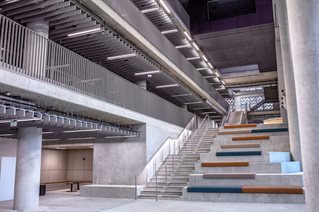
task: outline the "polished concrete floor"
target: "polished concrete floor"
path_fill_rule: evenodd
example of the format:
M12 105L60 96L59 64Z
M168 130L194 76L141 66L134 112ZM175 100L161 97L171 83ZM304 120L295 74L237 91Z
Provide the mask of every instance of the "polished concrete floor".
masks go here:
M41 197L40 202L40 207L39 212L114 212L167 212L165 211L174 212L231 212L235 211L252 212L305 212L305 204L263 204L229 203L199 202L180 201L162 200L155 202L155 200L140 200L116 199L96 198L80 197L78 192L71 193L64 191L56 191L54 192L48 192L46 196ZM0 202L0 212L11 212L12 205L12 201L5 202Z

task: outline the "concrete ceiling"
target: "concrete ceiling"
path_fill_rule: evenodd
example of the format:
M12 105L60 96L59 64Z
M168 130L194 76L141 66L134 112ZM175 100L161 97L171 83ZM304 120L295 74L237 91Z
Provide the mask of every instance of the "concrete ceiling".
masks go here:
M247 65L258 64L259 70L262 72L272 71L276 70L275 38L273 22L269 24L266 24L234 29L195 35L195 39L208 57L213 62L215 67L219 69L237 66L243 66Z

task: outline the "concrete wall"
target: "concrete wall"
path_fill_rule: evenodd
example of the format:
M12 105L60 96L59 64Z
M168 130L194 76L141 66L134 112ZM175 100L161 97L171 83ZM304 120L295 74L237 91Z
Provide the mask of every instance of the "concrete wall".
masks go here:
M168 137L176 138L180 134L183 129L184 128L179 127L175 127L164 125L160 125L146 124L146 161L149 161L154 154L163 143L164 142L165 142Z
M168 137L176 138L181 132L184 129L180 127L173 127L170 125L157 125L147 124L140 127L141 136L136 138L131 138L121 139L117 138L111 139L102 139L96 140L94 144L93 165L93 183L96 184L121 185L130 185L134 184L134 179L135 175L138 175L138 183L141 184L145 182L145 176L141 174L147 163L158 149Z
M130 185L134 184L135 175L140 174L144 168L146 164L146 126L144 125L140 127L141 134L140 137L133 138L129 138L99 139L94 143L93 166L93 183L96 184L121 185Z
M12 139L0 138L0 157L16 157L17 144L17 140Z
M92 149L88 149L86 150L70 150L68 151L67 162L67 179L70 180L91 181L92 181L93 169L93 151Z

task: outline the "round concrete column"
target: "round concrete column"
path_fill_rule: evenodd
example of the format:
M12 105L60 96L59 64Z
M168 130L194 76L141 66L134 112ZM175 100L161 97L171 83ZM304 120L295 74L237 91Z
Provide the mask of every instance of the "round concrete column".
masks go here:
M299 130L299 126L297 106L296 91L295 87L294 70L291 51L288 22L286 0L278 0L275 2L277 13L277 19L279 26L280 38L281 44L281 48L283 67L284 80L286 96L286 102L288 117L289 134L290 146L293 159L297 161L301 161L302 157L301 156L301 151Z
M141 88L145 90L147 90L147 82L148 81L145 80L141 81L137 82L137 83L139 86Z
M34 72L38 79L45 79L46 75L47 57L48 46L49 28L49 23L45 21L41 20L38 21L27 23L27 27L33 31L40 36L36 36L33 34L26 34L25 49L24 47L26 61L25 59L24 61L24 65L25 69ZM34 56L29 56L32 55Z
M309 0L305 1L297 0L288 0L287 5L289 29L295 78L296 93L298 101L297 101L300 135L304 174L304 180L306 196L307 212L319 212L319 198L318 194L319 188L319 132L318 123L319 125L319 93L319 12L319 0Z
M43 20L38 20L40 21L31 22L27 24L27 28L28 28L37 33L37 34L42 36L48 39L49 35L49 22L47 22Z
M27 128L20 128L18 131L17 158L16 169L15 183L14 200L14 209L20 211L27 211L36 210L39 205L39 191L40 179L41 159L42 137L42 129L31 127Z

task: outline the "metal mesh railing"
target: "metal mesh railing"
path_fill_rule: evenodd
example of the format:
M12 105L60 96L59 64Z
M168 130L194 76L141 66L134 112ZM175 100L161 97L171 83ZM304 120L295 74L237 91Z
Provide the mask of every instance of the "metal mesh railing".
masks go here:
M173 104L164 100L151 92L143 90L139 86L124 79L109 71L103 67L75 53L64 47L55 43L2 15L0 15L0 68L23 75L38 80L44 81L51 84L104 100L123 107L157 118L177 124L186 124L174 117L185 116L185 112L180 110L180 108ZM169 109L171 113L164 113ZM174 123L176 122L182 122L184 123Z

